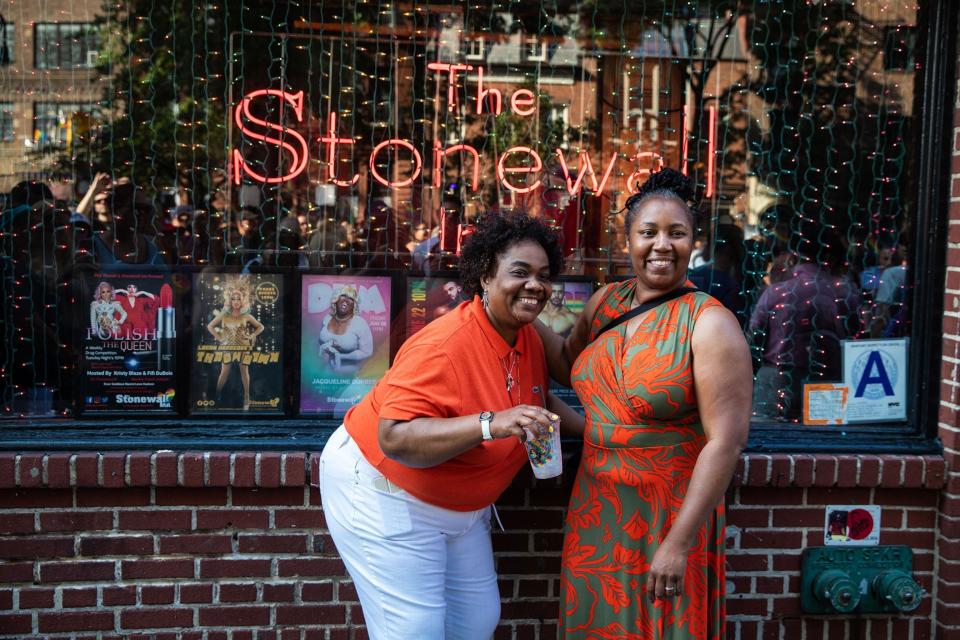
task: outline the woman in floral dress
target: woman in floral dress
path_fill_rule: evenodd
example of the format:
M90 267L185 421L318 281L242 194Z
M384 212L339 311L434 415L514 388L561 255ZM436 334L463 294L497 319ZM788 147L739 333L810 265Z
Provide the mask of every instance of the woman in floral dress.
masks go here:
M688 178L669 168L654 174L628 202L625 226L635 278L603 287L591 298L572 333L564 340L539 326L552 376L562 381L571 380L586 412L583 455L568 509L561 581L561 636L573 639L720 639L724 637L724 528L722 499L748 434L752 379L749 351L736 318L709 295L691 289L605 331L607 323L633 308L692 285L685 277L696 228L695 214L688 204L694 193Z

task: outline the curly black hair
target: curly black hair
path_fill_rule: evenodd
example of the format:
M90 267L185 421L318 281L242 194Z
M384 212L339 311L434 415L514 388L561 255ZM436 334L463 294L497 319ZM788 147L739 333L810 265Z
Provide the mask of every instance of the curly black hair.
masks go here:
M664 168L659 171L651 174L636 193L628 198L625 205L626 210L625 229L628 233L636 216L640 209L643 202L654 197L674 200L680 202L685 208L690 216L691 226L695 233L699 230L700 222L700 211L690 204L696 200L695 187L692 180L675 169L669 168Z
M466 240L462 248L459 268L461 283L466 294L471 297L481 289L481 279L495 272L499 258L506 252L508 248L521 241L530 240L541 245L548 256L551 279L556 277L563 268L563 256L559 238L556 233L541 220L530 216L524 211L515 211L505 214L487 213L475 224L475 230Z

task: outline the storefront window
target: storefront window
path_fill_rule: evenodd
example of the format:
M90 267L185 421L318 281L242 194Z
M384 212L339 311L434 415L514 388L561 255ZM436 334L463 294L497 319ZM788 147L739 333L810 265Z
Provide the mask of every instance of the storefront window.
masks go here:
M551 6L481 3L428 4L257 3L162 7L130 0L122 12L72 16L73 22L36 24L36 67L74 70L73 87L100 73L102 96L92 107L37 99L34 141L63 148L30 174L68 183L62 203L31 215L69 228L66 253L19 244L37 228L5 234L7 330L3 355L4 412L17 416L36 387L48 389L53 414L72 417L116 411L121 378L131 381L128 346L155 376L124 396L145 414L321 416L332 421L380 376L404 337L462 294L455 292L457 252L478 214L520 208L551 221L563 237L568 261L552 322L579 312L593 287L630 276L623 225L623 203L652 171L674 166L696 181L703 221L688 275L738 316L754 355L754 420L761 425L837 426L837 432L877 424L914 431L915 358L915 306L918 221L935 214L920 209L918 162L923 153L923 65L935 53L922 46L924 4L842 0L670 3L648 2ZM363 358L345 359L324 344L324 321L345 296L354 304ZM114 184L133 183L108 210L74 211L99 171ZM27 277L34 281L29 313L20 288ZM228 291L241 301L226 325L219 314L232 309ZM77 376L84 392L63 387L63 376ZM89 319L91 303L100 305L105 324Z

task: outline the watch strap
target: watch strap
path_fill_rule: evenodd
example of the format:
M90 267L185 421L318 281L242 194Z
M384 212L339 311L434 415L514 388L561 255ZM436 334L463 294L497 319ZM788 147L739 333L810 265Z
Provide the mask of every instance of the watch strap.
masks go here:
M484 412L480 417L480 422L482 437L485 442L494 439L491 433L490 428L493 414L489 412Z

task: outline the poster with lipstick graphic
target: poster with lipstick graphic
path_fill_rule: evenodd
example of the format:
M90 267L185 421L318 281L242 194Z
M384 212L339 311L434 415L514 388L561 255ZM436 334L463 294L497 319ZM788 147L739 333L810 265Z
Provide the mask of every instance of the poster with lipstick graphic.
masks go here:
M204 273L195 274L194 280L192 373L190 391L190 409L192 414L217 414L232 413L283 415L283 356L282 347L283 325L283 282L281 274Z
M301 386L300 411L304 414L326 414L339 417L360 400L386 372L389 364L390 346L391 280L389 276L345 276L306 274L302 278Z
M172 274L125 271L119 272L100 271L88 275L86 279L86 304L82 338L83 411L95 413L124 412L174 413L177 327L175 289Z

